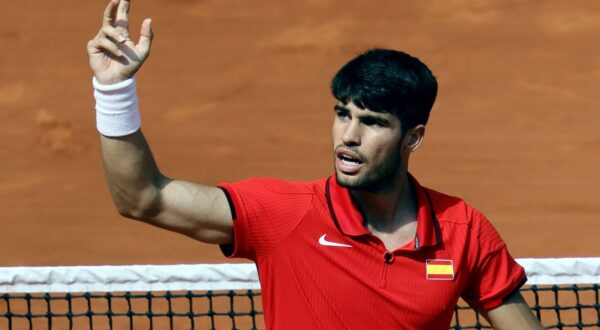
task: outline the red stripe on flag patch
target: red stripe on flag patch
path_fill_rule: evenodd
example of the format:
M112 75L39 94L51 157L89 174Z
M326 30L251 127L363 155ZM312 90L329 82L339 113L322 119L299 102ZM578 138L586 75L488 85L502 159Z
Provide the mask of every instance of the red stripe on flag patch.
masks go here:
M427 259L426 262L427 265L448 265L452 266L453 265L453 261L449 259Z

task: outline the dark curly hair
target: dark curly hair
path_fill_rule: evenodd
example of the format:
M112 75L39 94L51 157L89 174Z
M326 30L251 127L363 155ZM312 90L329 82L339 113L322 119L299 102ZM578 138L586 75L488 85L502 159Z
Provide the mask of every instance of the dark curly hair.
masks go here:
M334 77L331 84L331 90L334 97L345 104L351 102L363 109L367 108L372 111L391 113L396 115L401 121L403 131L420 124L426 124L437 94L437 81L427 66L418 59L404 52L386 49L371 49L356 57L341 68Z

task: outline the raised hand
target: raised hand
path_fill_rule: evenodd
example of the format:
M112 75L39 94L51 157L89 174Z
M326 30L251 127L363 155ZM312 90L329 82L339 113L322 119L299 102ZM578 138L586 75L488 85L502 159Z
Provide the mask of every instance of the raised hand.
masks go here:
M97 80L102 84L113 84L127 79L133 76L139 69L148 56L150 51L153 34L151 28L151 19L147 18L142 23L139 40L137 44L131 40L129 32L129 16L130 0L111 0L105 9L102 27L94 39L88 42L87 47L89 58L90 66Z

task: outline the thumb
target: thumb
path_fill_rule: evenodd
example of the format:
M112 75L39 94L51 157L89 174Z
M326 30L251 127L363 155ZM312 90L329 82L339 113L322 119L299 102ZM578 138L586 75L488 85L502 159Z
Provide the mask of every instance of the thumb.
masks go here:
M153 34L151 26L152 20L151 18L148 18L143 21L141 28L139 41L136 47L141 54L142 54L144 58L148 56L150 50L153 37Z

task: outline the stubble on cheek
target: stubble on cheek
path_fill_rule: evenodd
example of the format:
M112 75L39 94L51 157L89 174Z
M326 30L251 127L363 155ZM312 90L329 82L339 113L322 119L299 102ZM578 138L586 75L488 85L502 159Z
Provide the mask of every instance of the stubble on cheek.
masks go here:
M343 187L348 189L369 191L376 192L385 191L393 188L401 171L402 162L400 150L396 149L388 158L382 160L373 167L373 164L369 162L365 162L361 172L356 175L347 175L340 172L335 164L337 158L334 153L334 166L337 182Z

